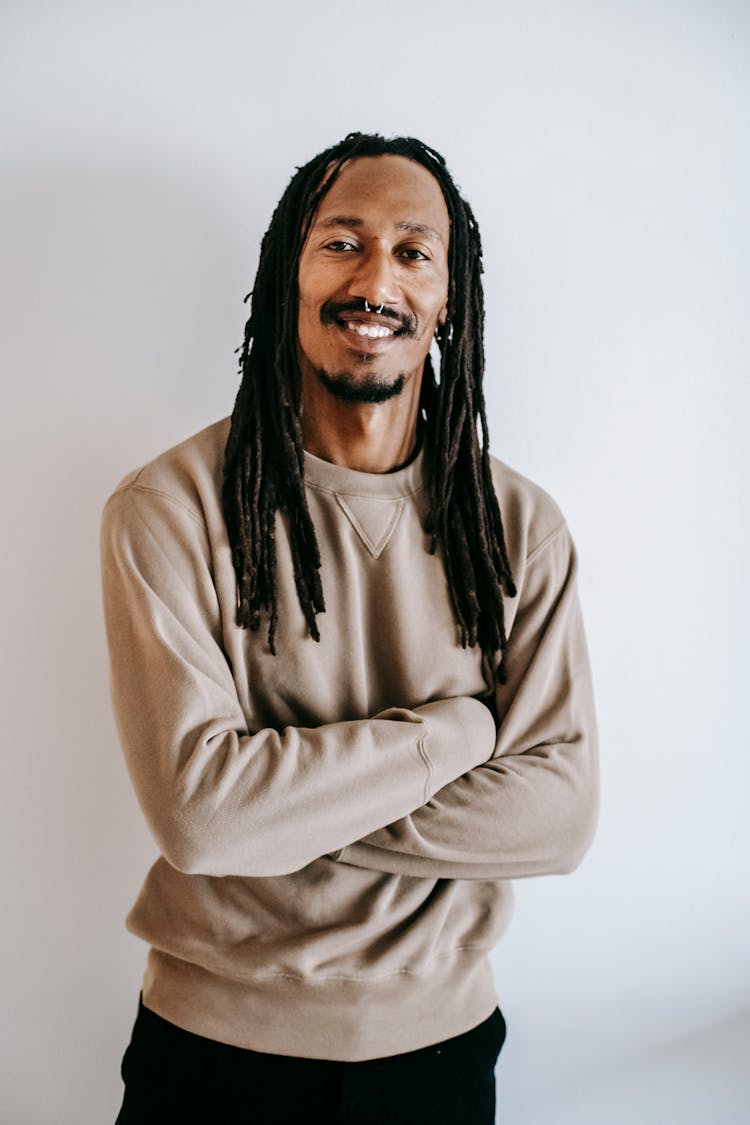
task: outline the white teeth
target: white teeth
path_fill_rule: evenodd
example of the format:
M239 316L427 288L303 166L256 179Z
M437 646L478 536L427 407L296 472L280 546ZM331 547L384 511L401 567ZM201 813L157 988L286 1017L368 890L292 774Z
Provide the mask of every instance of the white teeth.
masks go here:
M371 338L380 338L392 335L394 330L382 325L368 325L356 322L347 322L347 327L361 336Z

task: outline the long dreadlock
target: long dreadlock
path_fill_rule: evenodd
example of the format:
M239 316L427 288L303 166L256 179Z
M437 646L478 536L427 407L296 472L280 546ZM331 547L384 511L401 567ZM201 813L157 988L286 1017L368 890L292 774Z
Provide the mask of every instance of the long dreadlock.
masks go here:
M356 157L400 155L423 165L439 183L450 218L448 320L437 334L441 376L436 380L429 354L425 361L420 406L431 470L431 506L427 523L431 552L441 551L463 646L479 645L485 653L505 652L506 642L502 595L515 596L499 507L491 477L488 430L482 384L484 370L482 260L479 230L469 204L463 200L439 153L415 139L353 133L297 170L277 206L263 241L240 358L241 383L235 404L225 456L222 499L238 586L237 625L256 630L267 613L269 647L274 654L278 611L275 533L277 511L287 515L297 595L311 637L320 640L315 616L325 610L320 574L320 554L304 488L304 456L300 415L300 376L297 352L299 258L316 211L346 162Z

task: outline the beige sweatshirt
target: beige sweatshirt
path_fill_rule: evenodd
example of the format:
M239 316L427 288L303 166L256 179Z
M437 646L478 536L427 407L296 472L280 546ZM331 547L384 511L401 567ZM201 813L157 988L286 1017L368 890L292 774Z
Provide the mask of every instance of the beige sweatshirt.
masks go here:
M423 457L391 474L363 474L305 455L307 495L321 550L326 612L319 617L320 643L309 638L297 598L284 519L278 518L277 541L280 616L275 657L268 651L265 629L255 634L235 625L236 585L219 499L228 420L199 433L125 479L105 506L102 537L103 586L115 715L133 784L160 853L128 918L128 927L151 945L144 983L144 1004L179 1026L219 1041L273 1053L354 1061L395 1054L460 1034L489 1015L497 1002L487 956L508 924L512 908L511 878L572 870L590 843L596 814L596 739L588 660L576 593L574 548L558 508L544 492L499 462L493 468L518 596L506 601L508 683L496 687L490 662L460 644L441 558L429 554L423 526L428 504Z

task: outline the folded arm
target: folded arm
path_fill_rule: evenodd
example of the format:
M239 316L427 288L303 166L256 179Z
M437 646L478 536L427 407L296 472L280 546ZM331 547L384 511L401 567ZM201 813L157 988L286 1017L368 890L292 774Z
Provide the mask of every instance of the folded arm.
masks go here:
M336 853L336 860L389 873L437 878L501 879L571 871L578 864L592 839L597 813L597 738L587 650L576 589L576 554L564 525L531 555L519 580L519 607L511 628L507 658L507 683L496 688L499 727L493 757L442 788L421 808Z
M213 563L206 530L198 515L164 493L130 484L113 495L105 510L102 528L103 595L110 657L113 705L128 769L150 828L168 863L185 872L218 875L268 876L288 873L419 808L446 784L491 755L495 735L495 722L487 707L472 698L447 699L410 710L393 708L372 718L303 728L249 730L221 642L221 617L212 572Z

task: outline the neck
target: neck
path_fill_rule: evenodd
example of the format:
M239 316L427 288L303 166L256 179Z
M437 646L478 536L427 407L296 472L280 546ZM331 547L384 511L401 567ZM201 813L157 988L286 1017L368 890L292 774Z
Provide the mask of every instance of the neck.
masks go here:
M417 428L419 401L419 380L409 379L400 394L382 403L352 403L339 400L313 376L306 378L303 373L302 392L302 429L305 449L317 457L341 466L368 473L387 473L404 465L413 454L417 443Z

